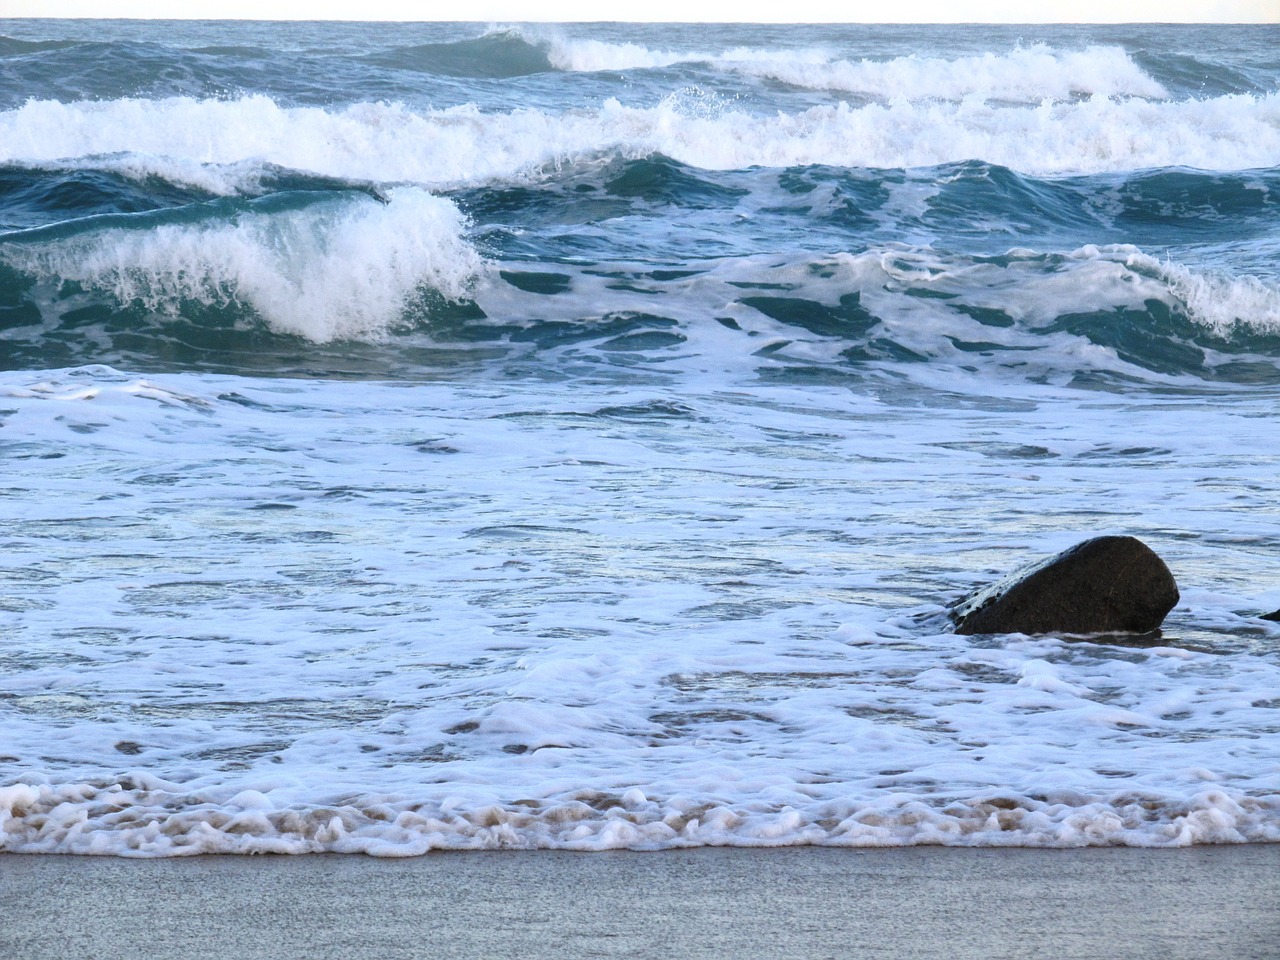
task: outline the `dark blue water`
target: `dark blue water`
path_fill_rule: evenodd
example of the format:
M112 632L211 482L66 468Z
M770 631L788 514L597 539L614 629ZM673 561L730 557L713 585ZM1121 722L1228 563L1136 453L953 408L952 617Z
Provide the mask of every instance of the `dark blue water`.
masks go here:
M1075 337L1115 351L1129 374L1272 382L1278 323L1276 186L1280 184L1276 36L1271 27L963 28L609 27L475 29L469 25L2 23L3 152L0 169L0 303L6 335L0 352L10 369L96 362L236 370L261 343L271 359L254 368L323 372L333 362L308 342L349 339L361 370L410 373L409 348L483 341L504 357L541 347L539 362L555 368L567 323L577 344L609 344L617 332L599 288L643 292L645 307L620 321L644 333L628 360L686 342L688 327L754 321L822 340L825 349L804 363L838 370L868 362L956 362L955 342L1059 354ZM373 283L396 271L400 295L355 326L282 315L290 284L328 283L326 257L397 188L428 192L457 211L461 260L437 249L404 249L392 206L364 269ZM230 261L187 263L188 244L257 223ZM1108 292L1063 295L1052 278L1065 270ZM688 294L719 284L713 310ZM907 280L895 276L893 260L912 263Z

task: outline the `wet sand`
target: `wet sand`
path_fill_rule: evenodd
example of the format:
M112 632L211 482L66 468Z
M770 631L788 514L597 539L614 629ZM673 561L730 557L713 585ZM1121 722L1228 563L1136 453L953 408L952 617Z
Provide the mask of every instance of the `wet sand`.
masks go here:
M847 958L1113 960L1274 960L1280 956L1280 843L1163 850L1118 848L1065 850L918 848L847 850L803 847L761 850L716 848L654 853L581 854L554 852L439 853L400 861L334 854L285 857L200 857L157 860L0 854L0 957L71 960L75 958L385 960L404 958L742 958Z

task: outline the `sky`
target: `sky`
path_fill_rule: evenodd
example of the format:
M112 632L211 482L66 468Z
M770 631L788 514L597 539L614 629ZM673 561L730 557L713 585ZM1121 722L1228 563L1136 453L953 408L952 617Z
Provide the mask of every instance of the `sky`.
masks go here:
M487 22L614 20L685 21L932 22L1249 22L1280 23L1280 0L1038 0L906 0L888 5L881 0L808 0L801 4L761 2L749 8L742 0L642 0L628 3L585 0L470 0L464 4L422 0L189 0L178 5L171 0L0 0L0 17L114 17L224 19L464 20Z

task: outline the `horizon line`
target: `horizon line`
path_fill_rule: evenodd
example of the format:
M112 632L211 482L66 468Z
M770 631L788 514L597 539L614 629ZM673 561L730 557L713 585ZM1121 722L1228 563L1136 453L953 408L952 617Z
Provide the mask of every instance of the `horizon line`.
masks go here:
M441 18L342 17L338 16L316 17L174 16L41 14L32 16L0 16L0 21L81 20L94 21L294 23L425 23L448 24L568 24L682 25L705 24L755 26L1086 26L1257 26L1280 25L1280 14L1273 20L982 20L813 20L809 21L710 19L644 20L610 19L514 18L449 19Z

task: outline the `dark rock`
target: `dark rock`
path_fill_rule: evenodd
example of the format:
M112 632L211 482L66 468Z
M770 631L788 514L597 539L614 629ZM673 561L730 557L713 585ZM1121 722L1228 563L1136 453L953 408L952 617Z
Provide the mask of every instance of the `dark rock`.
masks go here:
M951 613L958 634L1009 633L1066 633L1070 634L1145 633L1157 630L1179 598L1177 584L1163 561L1139 539L1126 536L1106 536L1087 540L1051 558L1021 569L952 606Z
M1267 614L1260 615L1260 618L1266 620L1280 622L1280 609Z

